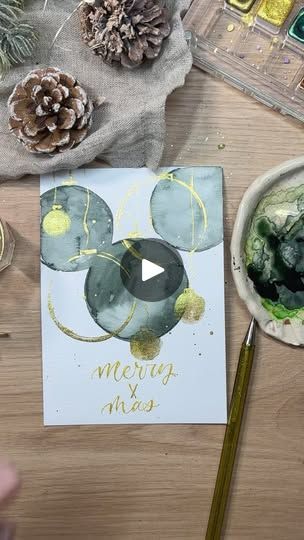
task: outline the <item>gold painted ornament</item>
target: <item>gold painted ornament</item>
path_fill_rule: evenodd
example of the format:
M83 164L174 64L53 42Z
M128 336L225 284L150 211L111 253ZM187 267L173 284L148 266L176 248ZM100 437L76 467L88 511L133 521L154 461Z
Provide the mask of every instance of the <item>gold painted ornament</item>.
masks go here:
M175 305L175 313L177 317L182 319L183 322L192 323L198 322L203 316L205 309L205 300L201 296L197 295L195 291L190 288L186 288L183 292L177 299Z
M145 360L147 361L152 360L159 355L161 346L161 342L160 338L156 336L150 329L143 328L141 331L131 338L130 345L131 354L136 358L140 360Z
M52 210L44 217L42 225L44 232L51 236L61 236L67 233L71 226L71 220L68 214L63 210L61 205L53 205Z

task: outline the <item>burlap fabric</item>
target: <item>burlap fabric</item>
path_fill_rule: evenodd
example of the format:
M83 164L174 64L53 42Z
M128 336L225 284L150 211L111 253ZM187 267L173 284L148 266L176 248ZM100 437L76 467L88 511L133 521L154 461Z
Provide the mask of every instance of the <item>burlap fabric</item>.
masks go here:
M135 70L112 68L104 64L99 57L95 56L81 40L78 13L75 13L66 25L53 47L50 46L58 28L77 5L78 0L49 0L47 10L43 12L44 0L27 0L26 16L40 31L41 39L34 58L25 65L12 69L4 81L0 83L0 179L19 177L27 173L40 174L58 170L75 168L92 161L97 157L116 167L136 167L147 166L153 168L159 164L163 149L165 134L165 105L167 96L176 88L184 84L185 77L191 68L192 60L184 35L180 14L190 5L190 0L165 0L172 15L173 31L166 41L161 56L153 63ZM16 83L32 69L47 66L57 67L73 74L88 91L92 99L103 95L106 99L106 104L95 112L93 127L88 137L76 148L59 155L51 156L29 154L8 130L8 121L7 100Z

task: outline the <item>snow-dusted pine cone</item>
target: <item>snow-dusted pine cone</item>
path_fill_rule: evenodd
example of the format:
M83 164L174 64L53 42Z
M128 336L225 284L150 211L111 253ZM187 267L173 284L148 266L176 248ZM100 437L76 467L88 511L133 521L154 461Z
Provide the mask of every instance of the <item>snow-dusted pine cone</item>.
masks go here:
M111 65L119 63L128 68L133 68L143 63L145 59L154 59L159 55L164 40L170 33L169 13L160 0L90 0L90 2L84 2L80 8L80 16L83 39L94 52L102 57L104 61Z
M62 72L56 68L32 70L15 88L8 102L10 118L9 123L11 130L30 152L51 154L64 151L72 148L84 140L92 123L92 115L94 107L85 90L80 86L72 75Z

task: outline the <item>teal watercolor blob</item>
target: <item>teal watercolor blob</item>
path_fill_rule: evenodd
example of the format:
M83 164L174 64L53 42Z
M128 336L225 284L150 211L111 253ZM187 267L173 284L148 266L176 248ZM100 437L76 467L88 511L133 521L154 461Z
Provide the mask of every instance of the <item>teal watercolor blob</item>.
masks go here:
M112 243L113 227L113 217L111 211L103 199L93 192L80 186L59 186L44 193L41 197L41 259L42 263L54 270L68 272L83 270L89 268L95 253L103 250Z
M221 243L223 239L222 178L222 169L218 167L190 168L180 168L161 175L151 197L150 206L153 226L157 234L171 245L178 249L190 252L200 252L211 248Z
M180 287L168 298L160 301L152 302L145 301L135 298L124 286L121 277L121 266L123 257L129 245L139 240L120 241L107 248L103 255L95 258L87 275L85 286L85 297L88 309L95 322L107 332L115 332L129 316L133 306L135 306L135 311L129 323L116 337L130 341L135 336L139 336L148 333L156 337L160 337L166 334L177 324L181 317L176 313L175 306L177 299L189 285L188 278L185 271Z

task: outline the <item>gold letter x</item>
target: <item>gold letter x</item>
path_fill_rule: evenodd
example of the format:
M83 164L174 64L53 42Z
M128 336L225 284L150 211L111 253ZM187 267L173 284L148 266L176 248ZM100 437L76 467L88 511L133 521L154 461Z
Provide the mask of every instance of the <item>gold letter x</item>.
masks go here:
M137 391L138 384L132 385L129 383L129 387L131 392L131 398L135 397L134 398L136 399L136 396L135 392Z

